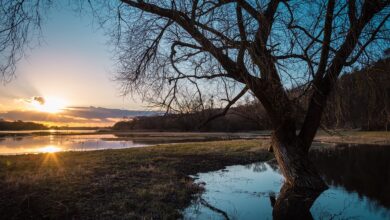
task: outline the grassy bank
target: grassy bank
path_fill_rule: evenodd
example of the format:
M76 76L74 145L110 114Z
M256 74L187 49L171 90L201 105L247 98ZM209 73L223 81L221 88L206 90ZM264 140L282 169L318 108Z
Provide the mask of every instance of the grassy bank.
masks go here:
M315 137L315 141L320 142L326 143L347 144L345 143L354 144L370 144L389 145L390 143L390 132L388 131L351 131L353 130L338 131L336 130L332 136L328 134L323 131L319 131Z
M227 165L242 164L271 159L271 154L267 152L268 142L256 140L235 140L231 141L201 142L197 143L162 145L152 147L86 152L68 152L49 154L6 156L0 156L0 216L5 219L22 218L51 218L62 219L66 218L87 219L151 219L170 219L180 217L180 210L189 204L193 194L199 190L186 175L220 169Z

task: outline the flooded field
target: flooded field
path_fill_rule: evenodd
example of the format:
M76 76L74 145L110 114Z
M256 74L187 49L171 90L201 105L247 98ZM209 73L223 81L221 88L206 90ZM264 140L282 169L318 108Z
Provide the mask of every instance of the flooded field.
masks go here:
M315 201L310 210L313 219L390 219L390 146L380 146L360 145L351 147L345 146L321 147L311 152L313 160L330 188L322 193ZM205 192L189 207L184 211L185 219L272 219L273 205L283 184L283 178L275 162L262 162L246 165L229 166L225 169L206 173L200 173L195 176L197 182L205 187Z
M204 141L221 140L260 138L263 134L256 133L220 133L172 132L137 132L131 133L127 132L109 133L97 133L94 131L77 130L69 131L47 131L34 131L12 132L0 132L0 154L5 155L33 153L39 153L65 151L86 151L91 150L116 149L138 147L143 147L158 144Z

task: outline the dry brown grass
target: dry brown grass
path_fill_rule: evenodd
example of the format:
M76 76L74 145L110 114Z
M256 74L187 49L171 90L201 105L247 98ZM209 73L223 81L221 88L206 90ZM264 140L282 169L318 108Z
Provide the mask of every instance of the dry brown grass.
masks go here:
M337 131L334 136L333 134L332 136L324 132L319 132L315 139L315 141L327 143L348 144L379 144L386 145L390 144L390 132L382 131Z
M85 152L67 152L51 154L24 155L14 156L0 156L0 215L5 219L33 218L66 219L72 218L79 219L174 219L180 217L180 210L189 204L193 195L200 190L187 175L207 171L220 169L227 165L244 164L268 159L272 157L266 150L268 146L268 140L235 140L233 141L223 141L162 145L144 148L139 148Z

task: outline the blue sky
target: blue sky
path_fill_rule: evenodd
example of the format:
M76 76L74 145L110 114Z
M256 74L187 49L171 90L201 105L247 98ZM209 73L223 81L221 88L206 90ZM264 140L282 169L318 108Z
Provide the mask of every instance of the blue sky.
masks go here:
M103 30L99 29L92 16L87 12L83 12L82 16L66 5L56 5L50 9L42 28L44 37L40 46L27 51L28 56L18 63L16 77L9 83L0 86L0 114L0 119L6 112L27 111L25 100L35 96L59 98L66 101L66 105L70 107L86 107L93 106L111 109L134 110L142 110L146 108L140 101L129 97L121 97L119 87L119 83L112 80L115 69L114 62L111 58L113 48L106 43L111 39L104 34ZM28 116L23 118L28 121Z

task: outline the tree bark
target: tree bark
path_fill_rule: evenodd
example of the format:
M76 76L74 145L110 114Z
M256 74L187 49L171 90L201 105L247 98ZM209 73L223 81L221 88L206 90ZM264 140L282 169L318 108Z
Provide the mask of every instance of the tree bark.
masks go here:
M280 127L273 134L271 143L275 157L279 165L281 171L284 177L286 182L290 187L314 190L321 191L328 188L327 186L320 176L316 169L314 165L309 159L308 153L309 149L303 146L299 138L297 137L295 129L295 124L292 122L287 122L286 124Z
M292 187L297 187L320 191L328 188L316 170L316 169L309 159L308 153L313 138L307 139L299 137L296 133L296 116L295 109L291 103L285 90L281 86L275 83L266 88L269 90L256 91L252 89L257 98L263 103L272 122L274 131L272 135L271 147L283 175L285 177L286 183ZM315 124L312 126L306 126L306 130L311 133L315 134L319 124ZM318 110L311 115L321 118L322 111L325 105L321 105L318 106ZM273 93L273 100L268 100L271 96L263 96L262 92Z
M279 165L280 170L285 178L285 182L282 187L279 195L273 207L273 220L292 219L313 219L310 210L311 206L319 195L329 187L326 184L322 179L313 163L309 159L308 153L309 150L296 135L295 123L292 121L286 123L273 133L271 143L275 157Z

